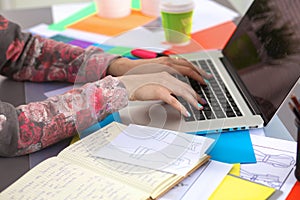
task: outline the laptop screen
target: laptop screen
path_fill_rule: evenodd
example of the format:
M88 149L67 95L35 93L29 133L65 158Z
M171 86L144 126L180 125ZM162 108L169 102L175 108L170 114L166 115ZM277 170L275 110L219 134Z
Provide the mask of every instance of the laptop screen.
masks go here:
M235 32L224 49L223 53L230 64L237 72L240 82L244 88L246 88L258 105L258 108L266 121L269 121L273 116L298 79L300 74L300 1L292 0L255 0L239 24Z

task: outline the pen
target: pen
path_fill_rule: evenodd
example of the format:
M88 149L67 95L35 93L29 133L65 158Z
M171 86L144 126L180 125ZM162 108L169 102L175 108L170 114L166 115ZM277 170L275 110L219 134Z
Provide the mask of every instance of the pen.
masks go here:
M167 54L155 52L153 51L142 49L133 49L131 52L131 54L137 57L145 59L155 58L164 56L168 56Z

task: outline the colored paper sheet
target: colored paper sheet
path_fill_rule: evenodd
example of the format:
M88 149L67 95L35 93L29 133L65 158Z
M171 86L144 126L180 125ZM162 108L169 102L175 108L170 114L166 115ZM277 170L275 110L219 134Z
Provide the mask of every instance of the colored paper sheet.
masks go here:
M95 13L96 13L96 7L94 2L88 6L77 12L65 19L57 23L52 23L54 24L49 25L49 29L51 30L55 30L60 31L65 30L65 28L69 25L81 20L86 17Z
M51 30L55 30L60 31L65 30L65 28L69 25L81 20L82 19L96 13L97 11L96 5L93 1L91 4L77 12L65 19L59 22L49 25L49 29ZM140 8L140 0L132 0L131 5L133 10L134 9L139 10Z
M131 53L130 53L133 48L127 47L115 46L115 47L107 51L108 53L120 55L125 55L123 56L127 55L131 55Z
M95 131L100 129L105 126L114 121L119 122L121 122L121 120L120 116L118 112L114 112L116 113L113 113L109 115L104 119L98 123L95 124L84 130L80 133L80 138L83 138L92 133L95 132Z
M172 54L178 54L189 53L202 50L219 49L223 49L234 31L236 27L236 25L232 22L227 22L220 25L215 26L204 30L193 33L192 32L191 38L192 38L190 43L186 45L173 45L168 51L172 52Z
M223 49L228 40L229 39L236 28L236 25L231 21L224 23L207 29L193 33L192 38L196 41L205 49Z
M132 10L133 9L140 9L141 4L140 6L140 0L132 0L131 3Z
M234 164L230 172L229 173L229 174L237 176L240 176L240 170L241 166L238 162L238 164Z
M116 46L107 45L103 44L98 44L96 43L92 45L100 48L104 51L107 52L115 47Z
M137 27L141 26L152 21L156 18L143 15L140 11L134 10L133 9L131 13L129 16L121 18L115 19L109 19L100 17L96 14L90 16L85 18L80 21L75 23L68 26L68 28L71 28L84 31L100 34L110 36L115 36L130 30Z
M222 200L226 199L235 200L242 200L240 199L247 200L264 200L269 198L276 190L273 188L268 187L263 185L248 181L234 176L228 175L227 175L222 182L210 197L209 200Z
M228 132L220 134L208 134L207 137L215 138L216 142L213 146L208 153L211 157L211 159L222 162L234 164L237 163L256 163L256 160L255 155L250 136L249 131L235 131L233 132Z
M118 46L114 46L103 44L94 43L66 36L59 34L49 37L54 40L77 46L84 48L86 48L89 46L95 46L100 48L104 51L113 54L115 54L130 58L131 59L137 59L136 57L132 56L131 51L134 48L128 47Z
M293 187L291 191L287 197L286 200L299 200L300 196L300 183L298 180Z
M74 45L84 48L88 48L87 47L92 45L93 43L80 40L75 39L67 43Z

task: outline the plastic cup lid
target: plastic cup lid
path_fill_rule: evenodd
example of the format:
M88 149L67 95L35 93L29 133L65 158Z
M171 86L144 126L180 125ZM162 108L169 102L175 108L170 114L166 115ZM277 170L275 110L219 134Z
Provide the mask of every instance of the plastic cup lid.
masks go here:
M160 6L161 11L169 13L181 13L188 12L194 9L195 5L193 0L162 0Z

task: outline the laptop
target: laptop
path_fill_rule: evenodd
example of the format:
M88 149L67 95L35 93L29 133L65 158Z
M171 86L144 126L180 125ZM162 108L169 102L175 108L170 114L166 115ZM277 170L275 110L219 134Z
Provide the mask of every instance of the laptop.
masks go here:
M200 67L213 75L214 79L210 80L207 86L200 86L197 82L180 75L176 77L190 84L208 102L203 111L197 111L180 97L177 97L193 116L185 118L176 110L163 102L158 101L140 102L130 102L128 106L119 112L122 122L126 124L132 123L185 132L196 133L222 132L265 127L278 110L280 106L289 95L299 78L300 74L300 13L300 1L288 0L269 0L265 1L255 0L243 17L223 50L202 51L179 55L191 61L195 66Z

